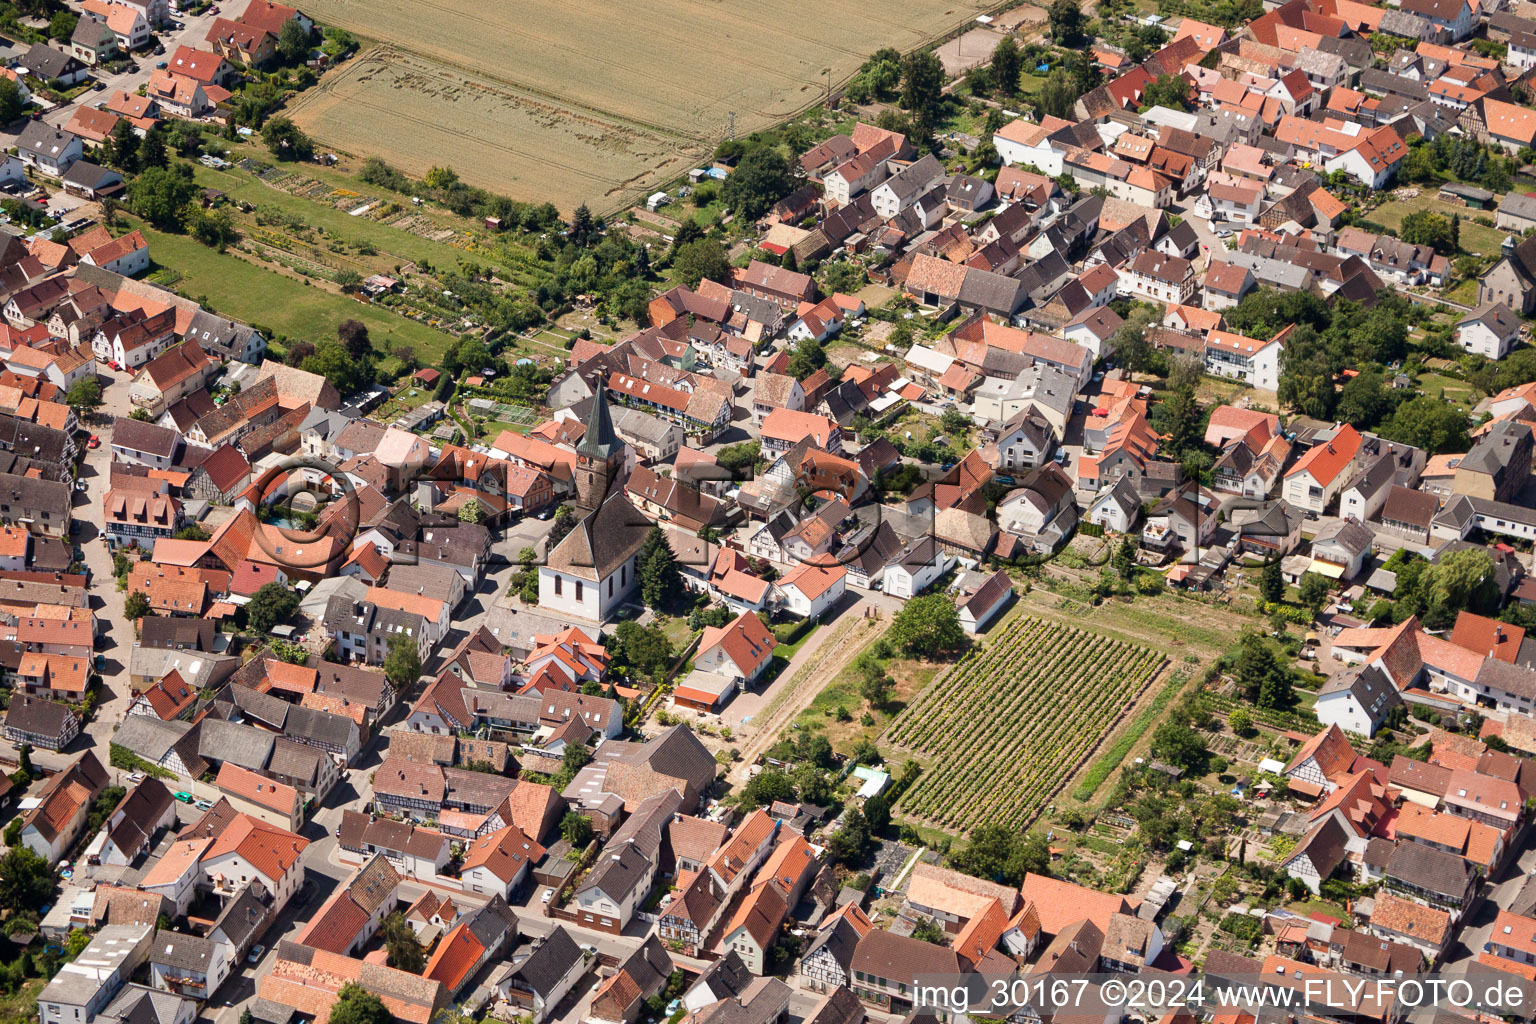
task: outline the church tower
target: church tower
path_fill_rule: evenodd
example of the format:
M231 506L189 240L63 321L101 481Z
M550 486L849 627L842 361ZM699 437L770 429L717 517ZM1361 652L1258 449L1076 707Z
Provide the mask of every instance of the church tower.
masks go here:
M576 505L584 512L593 510L602 504L611 488L617 484L625 462L626 445L614 430L605 389L600 382L596 388L582 441L576 446L577 461L576 472Z

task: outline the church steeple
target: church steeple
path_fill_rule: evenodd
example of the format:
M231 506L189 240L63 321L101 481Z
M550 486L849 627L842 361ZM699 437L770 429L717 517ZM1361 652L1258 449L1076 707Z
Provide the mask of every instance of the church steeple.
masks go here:
M624 443L617 435L613 426L606 396L606 388L599 383L588 415L584 437L576 449L577 453L594 459L607 460L617 450L622 449Z
M601 505L613 485L617 482L625 463L626 444L617 434L614 428L603 383L599 380L595 386L592 404L587 417L585 434L575 450L577 455L576 481L578 506L585 510L593 510Z

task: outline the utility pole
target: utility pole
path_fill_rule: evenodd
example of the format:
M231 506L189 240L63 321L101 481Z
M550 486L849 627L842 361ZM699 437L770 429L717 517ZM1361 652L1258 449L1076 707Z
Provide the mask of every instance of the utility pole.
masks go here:
M830 106L830 100L831 68L828 67L823 70L827 77L827 86L824 104Z

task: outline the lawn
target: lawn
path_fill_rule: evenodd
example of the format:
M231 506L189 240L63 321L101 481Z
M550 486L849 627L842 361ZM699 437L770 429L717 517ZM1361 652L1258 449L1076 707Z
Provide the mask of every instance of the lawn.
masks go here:
M1480 282L1475 278L1469 278L1445 293L1445 299L1466 306L1475 307L1477 303Z
M320 340L334 335L339 324L346 319L358 319L368 327L375 349L385 355L401 344L413 346L422 365L438 365L452 336L407 319L387 309L324 290L248 262L230 253L218 253L187 236L167 234L135 221L149 243L153 264L180 274L175 290L202 302L208 308L294 339Z
M425 261L435 266L455 266L458 260L466 255L462 249L378 222L366 216L354 216L329 204L308 199L264 184L254 176L236 167L224 171L197 165L194 176L200 186L218 189L234 199L259 207L274 207L354 246L361 243L372 245L380 254L394 257L386 263L400 264ZM368 190L368 186L353 181L348 188ZM237 214L237 220L246 221L250 219ZM302 173L309 174L310 169L306 164Z
M1438 200L1433 194L1422 192L1419 196L1409 200L1389 202L1366 215L1372 220L1395 231L1399 230L1404 217L1417 210L1429 210L1440 213L1449 221L1454 215L1460 215L1460 245L1464 250L1482 255L1498 252L1505 235L1494 228L1474 223L1473 219L1477 212Z
M1421 392L1430 397L1450 402L1469 409L1483 397L1482 392L1463 381L1433 373L1423 373L1418 378L1418 385Z

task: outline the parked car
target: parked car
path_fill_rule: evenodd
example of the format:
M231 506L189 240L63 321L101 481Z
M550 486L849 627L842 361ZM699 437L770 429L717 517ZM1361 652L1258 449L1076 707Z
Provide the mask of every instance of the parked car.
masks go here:
M550 903L554 895L555 890L551 887L546 887L541 898L541 903L548 905Z
M252 947L247 959L247 963L251 965L257 965L266 949L263 944L257 943Z
M212 809L213 805L210 801L200 799L195 801L194 805L198 810L206 812Z
M168 66L168 61L160 61L155 65L156 69L165 70Z
M128 780L132 783L137 784L143 782L146 777L144 773L140 772L133 772L128 776Z
M98 435L91 435L87 443L87 447L91 449L95 449L100 447L100 440Z
M193 799L192 795L184 791L177 791L173 793L173 798L180 802L189 804L192 803Z

